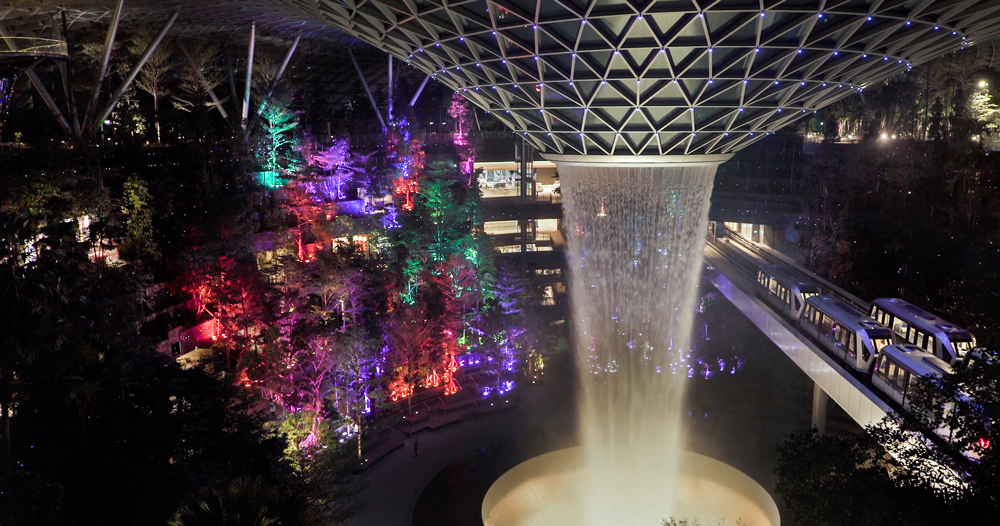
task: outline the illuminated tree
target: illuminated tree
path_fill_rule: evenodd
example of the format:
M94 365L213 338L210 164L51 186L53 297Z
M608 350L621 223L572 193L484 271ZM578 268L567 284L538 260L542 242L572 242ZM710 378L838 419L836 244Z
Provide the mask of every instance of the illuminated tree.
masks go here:
M245 351L260 348L261 340L271 318L271 293L253 261L225 256L209 261L200 261L190 255L184 262L186 268L180 278L181 288L190 297L190 305L196 316L206 315L217 323L221 332L217 345L224 350L230 362L237 362Z
M177 86L178 93L173 94L173 103L175 108L184 112L193 113L197 116L202 115L203 111L195 111L196 108L207 108L214 104L209 99L209 92L220 86L225 78L224 71L219 65L221 57L219 50L212 45L200 40L187 40L177 43L186 50L185 59L177 72L178 81Z
M457 129L453 139L453 144L455 145L461 173L468 176L468 186L472 189L475 178L473 170L476 148L471 138L471 124L469 117L472 111L467 100L456 92L452 98L448 113L455 123Z
M190 111L195 107L208 105L207 99L209 90L213 90L223 83L224 76L219 64L221 57L219 49L201 40L179 42L186 50L188 59L185 64L178 72L178 86L182 94L187 95L189 99L175 97L176 103L182 111Z
M135 79L134 83L137 88L149 94L153 101L153 118L156 135L156 143L162 143L159 101L165 97L169 97L171 93L167 83L173 68L172 52L169 46L161 45L148 57L147 61ZM134 32L128 42L128 49L131 54L138 56L144 52L153 38L152 32L146 27Z
M526 319L524 307L525 284L514 270L506 267L500 267L497 278L491 284L489 293L490 299L472 323L470 343L472 350L480 353L484 362L484 368L489 375L493 376L491 392L503 393L513 388L516 375L524 361L528 346L526 335Z
M996 132L999 126L998 121L1000 118L1000 108L993 102L993 98L987 87L983 86L975 90L969 101L969 110L971 118L979 125L983 133L987 135L991 135Z
M298 116L290 107L290 101L280 97L274 97L265 103L261 112L263 133L263 140L261 161L266 171L278 171L283 168L281 159L288 151L287 147L295 143L295 138L290 132L299 125Z
M414 393L414 388L423 382L431 365L431 361L428 356L428 340L431 334L431 328L427 324L425 312L420 307L400 306L396 310L385 331L390 351L387 361L387 366L390 370L389 374L388 395L390 400L394 402L408 397Z
M146 184L143 180L133 176L125 182L122 211L126 218L125 236L122 241L121 249L123 254L135 262L146 261L152 261L159 257L159 248L153 237L154 233L152 223L151 197Z
M352 153L347 139L342 138L334 141L330 147L312 154L308 158L309 162L315 165L325 172L327 176L333 179L334 191L332 196L336 199L345 199L344 186L351 178L364 175L369 161L369 157Z

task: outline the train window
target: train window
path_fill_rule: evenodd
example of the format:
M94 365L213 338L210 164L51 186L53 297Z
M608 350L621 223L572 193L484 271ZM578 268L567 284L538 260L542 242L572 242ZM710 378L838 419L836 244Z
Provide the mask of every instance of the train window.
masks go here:
M899 368L896 375L895 382L895 386L899 392L904 392L907 384L906 383L910 374L906 369Z
M875 370L874 372L876 376L884 380L886 376L885 372L888 366L887 364L888 360L887 356L882 355L876 364Z
M891 386L894 382L896 373L898 368L896 362L889 362L887 368L885 372L885 379L887 383Z
M848 341L848 349L850 357L856 357L855 334L852 332L844 331Z
M776 281L772 280L770 280L768 284L768 288L771 293L773 294L777 294L777 292L778 286Z
M905 321L898 319L894 318L892 327L894 332L906 340L907 336L909 327Z
M830 336L833 332L833 323L831 319L825 315L821 315L820 321L819 325L822 333Z

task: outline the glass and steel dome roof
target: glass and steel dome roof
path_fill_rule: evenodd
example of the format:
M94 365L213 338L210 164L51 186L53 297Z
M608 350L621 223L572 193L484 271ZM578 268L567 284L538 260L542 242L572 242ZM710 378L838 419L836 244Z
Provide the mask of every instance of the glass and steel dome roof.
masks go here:
M566 155L678 155L731 153L804 115L924 61L992 37L1000 31L1000 3L975 0L125 0L128 16L155 18L177 10L181 15L177 22L183 33L220 33L245 31L250 21L278 33L303 33L315 46L359 38L429 74L493 114L544 152ZM70 22L101 19L111 10L114 0L0 0L1 25L26 29L53 21L53 11L70 10Z
M432 75L521 133L544 152L566 155L644 155L719 154L733 152L805 114L922 62L997 34L1000 8L995 2L928 0L397 0L318 0L318 9L326 20Z

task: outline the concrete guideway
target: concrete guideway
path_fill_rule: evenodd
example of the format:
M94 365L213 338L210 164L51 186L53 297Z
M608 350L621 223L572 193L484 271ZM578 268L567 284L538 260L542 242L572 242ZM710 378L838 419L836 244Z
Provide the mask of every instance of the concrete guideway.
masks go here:
M881 421L891 409L887 403L804 336L793 326L755 297L752 281L747 278L715 249L706 244L705 260L719 271L712 284L804 372L814 381L813 423L821 432L825 431L826 399L831 398L860 425L864 427Z

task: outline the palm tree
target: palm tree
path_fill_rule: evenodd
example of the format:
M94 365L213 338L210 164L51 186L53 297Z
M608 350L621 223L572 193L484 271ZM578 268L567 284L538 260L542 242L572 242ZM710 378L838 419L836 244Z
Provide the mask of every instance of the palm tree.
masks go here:
M210 487L202 488L185 502L181 504L168 521L168 526L266 526L277 525L288 526L298 523L300 513L296 505L260 477L239 477L221 489Z

